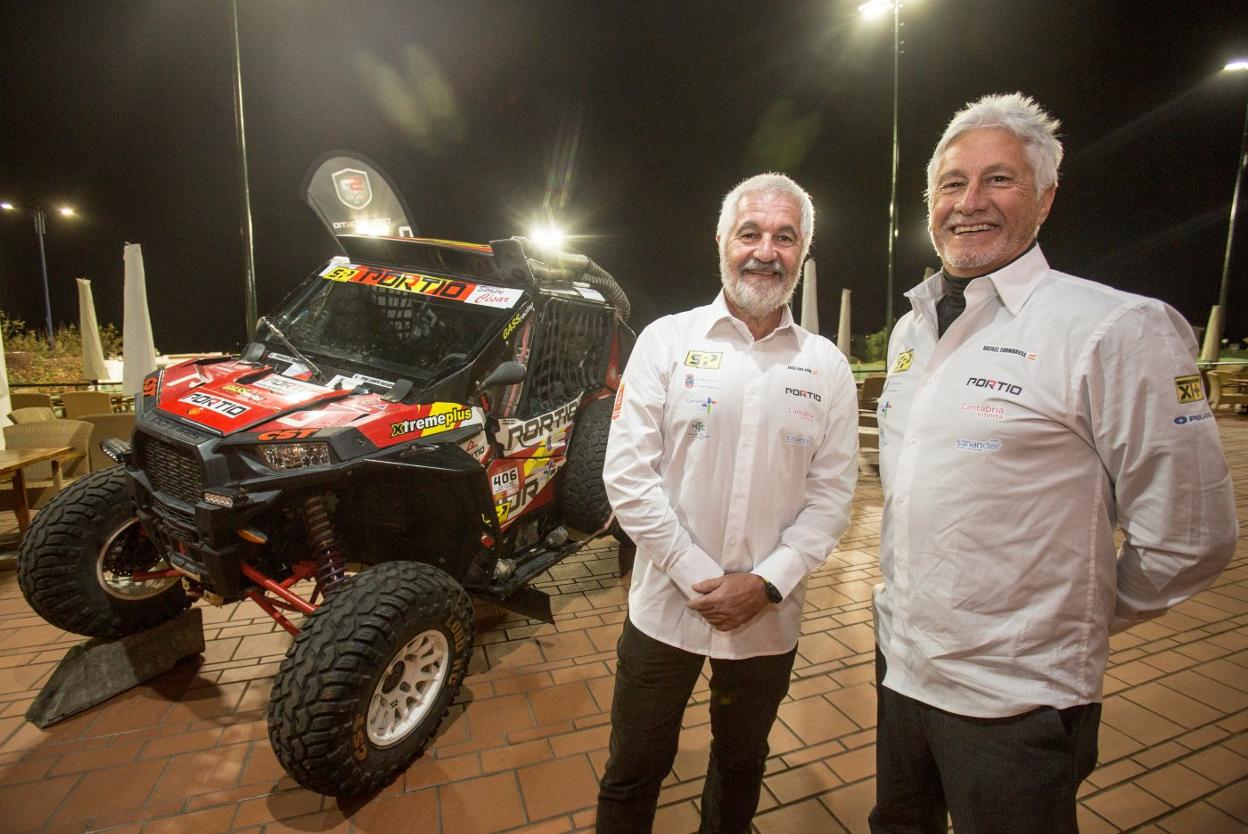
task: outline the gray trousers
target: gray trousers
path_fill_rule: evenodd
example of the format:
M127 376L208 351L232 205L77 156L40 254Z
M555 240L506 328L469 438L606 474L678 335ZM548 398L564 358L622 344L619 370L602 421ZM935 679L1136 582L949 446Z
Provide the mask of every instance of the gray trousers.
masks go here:
M878 683L884 679L887 664L877 647L877 765L876 804L868 817L872 834L945 834L949 817L957 834L1077 834L1076 789L1095 767L1101 704L1095 703L1059 710L1047 707L1002 719L970 718L949 713L900 694Z

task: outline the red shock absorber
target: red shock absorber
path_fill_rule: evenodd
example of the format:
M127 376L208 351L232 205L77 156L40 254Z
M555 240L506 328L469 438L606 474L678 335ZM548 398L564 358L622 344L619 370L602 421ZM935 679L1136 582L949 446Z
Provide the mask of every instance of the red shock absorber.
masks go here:
M304 513L308 531L308 540L312 555L316 563L315 575L318 587L323 594L327 595L346 578L346 568L345 561L329 517L328 497L324 492L306 497L304 504Z

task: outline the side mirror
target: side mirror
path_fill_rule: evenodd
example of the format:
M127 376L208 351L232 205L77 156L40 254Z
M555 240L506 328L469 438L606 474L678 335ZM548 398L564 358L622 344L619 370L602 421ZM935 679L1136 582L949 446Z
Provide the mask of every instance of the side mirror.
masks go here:
M264 355L266 345L252 340L246 347L240 357L240 361L250 364L258 364Z
M488 389L497 386L508 386L517 384L524 381L527 375L527 371L524 365L515 361L510 360L500 363L477 387L472 394L474 400Z

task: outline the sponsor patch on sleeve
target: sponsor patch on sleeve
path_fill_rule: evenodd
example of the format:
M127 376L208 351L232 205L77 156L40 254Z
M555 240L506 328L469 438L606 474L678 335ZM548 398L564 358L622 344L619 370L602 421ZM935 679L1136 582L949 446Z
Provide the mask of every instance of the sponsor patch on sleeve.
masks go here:
M890 373L901 373L906 371L911 367L913 356L913 349L910 349L898 354L891 369Z
M1200 377L1197 373L1196 375L1175 376L1174 381L1177 399L1180 404L1195 402L1205 399L1203 388Z

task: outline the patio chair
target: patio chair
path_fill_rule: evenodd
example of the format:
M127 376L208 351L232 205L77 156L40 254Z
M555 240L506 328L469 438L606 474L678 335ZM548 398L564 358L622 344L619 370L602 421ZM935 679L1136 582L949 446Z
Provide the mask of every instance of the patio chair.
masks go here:
M859 398L859 409L874 411L885 386L887 377L883 374L864 377Z
M94 472L117 464L100 450L100 441L111 438L119 438L129 442L132 437L136 414L132 413L113 413L86 415L81 418L83 422L89 423L94 427L89 439L89 454L90 470Z
M28 406L26 407L18 408L8 414L8 419L15 424L56 419L56 415L52 407L36 406Z
M64 408L64 416L69 419L78 419L86 415L112 413L112 394L102 391L66 391L61 394L61 398Z
M89 464L87 444L92 430L91 423L76 420L57 419L24 423L3 427L6 448L37 448L71 446L82 454L63 465L62 476L64 484L87 472ZM32 465L24 470L26 482L28 505L36 509L46 503L54 493L52 465L49 461ZM9 509L13 506L11 485L0 486L0 508Z
M52 397L48 394L23 392L23 393L10 393L11 407L13 410L29 407L45 407L51 409L53 405Z

